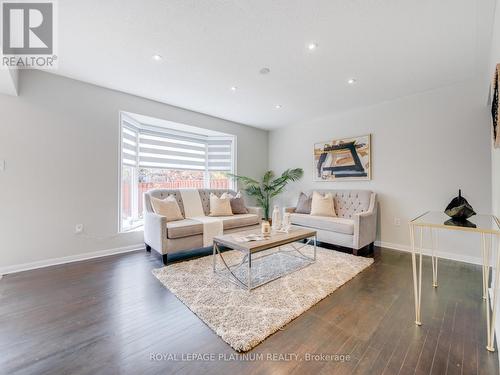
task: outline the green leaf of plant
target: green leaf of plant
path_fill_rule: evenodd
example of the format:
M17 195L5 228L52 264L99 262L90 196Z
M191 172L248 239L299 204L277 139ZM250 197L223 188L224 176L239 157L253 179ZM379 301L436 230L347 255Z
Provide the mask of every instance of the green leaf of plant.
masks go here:
M262 181L263 185L268 185L270 180L274 177L274 173L271 169L264 174L263 179Z
M261 183L253 179L245 176L241 176L229 173L226 175L246 185L243 189L248 196L255 198L256 202L263 208L267 219L269 215L270 200L276 196L283 192L288 182L299 180L303 175L303 170L299 167L294 169L288 169L283 172L281 176L273 180L274 176L274 172L270 170L265 173Z
M251 185L250 185L245 188L245 192L251 196L259 198L263 198L264 196L260 187L259 186Z
M286 186L287 185L282 185L281 187L274 191L271 195L271 197L274 197L278 195L283 192Z
M291 181L296 181L300 179L303 175L303 171L300 167L295 169L288 169L283 172L281 176L276 179L272 181L271 185L276 188L280 187L284 184L286 184Z

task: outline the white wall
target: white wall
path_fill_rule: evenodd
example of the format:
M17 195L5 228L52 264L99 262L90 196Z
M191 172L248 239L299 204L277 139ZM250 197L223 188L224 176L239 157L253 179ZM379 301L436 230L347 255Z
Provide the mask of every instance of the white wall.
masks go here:
M490 135L491 143L492 179L492 209L494 214L498 217L500 217L500 149L493 148L493 139ZM492 75L495 70L496 64L500 63L500 7L497 1L497 5L494 14L494 24L492 36L491 51L489 67L487 74L487 83L492 83ZM497 315L495 327L496 325L497 340L500 333L500 316ZM493 267L491 286L494 286L495 278L496 264L493 262ZM489 125L491 128L491 117L487 120ZM500 308L500 301L497 307ZM489 134L492 134L491 129Z
M483 98L484 87L473 80L444 88L321 119L270 132L269 148L270 168L278 172L291 167L303 167L306 174L302 181L291 186L279 200L282 205L294 205L301 190L318 188L347 189L369 189L378 193L380 204L379 240L388 245L399 247L409 247L408 220L427 210L443 210L460 189L478 213L491 213L491 178L490 133L487 110ZM314 143L332 139L367 134L372 133L372 181L340 182L312 182L312 151ZM479 262L479 238L473 238L469 235L458 233L452 236L442 235L441 248L443 256L473 262ZM394 217L401 217L401 226L394 226Z
M142 232L118 234L119 111L123 110L237 135L238 173L259 177L267 168L268 133L264 131L73 80L38 71L23 71L20 77L20 97L0 95L0 160L6 160L6 170L0 173L0 273L19 268L12 266L39 261L44 264L47 259L78 256L84 253L116 248L131 247L143 243ZM86 226L84 235L73 235L75 223L82 223Z
M500 148L496 148L491 147L492 163L492 196L493 210L496 215L500 217ZM491 82L493 72L495 71L495 66L500 63L500 6L497 5L495 12L495 21L493 34L492 38L491 53L488 75L489 82Z
M2 68L0 71L0 94L3 94L17 96L18 94L18 69ZM0 57L2 56L0 53Z

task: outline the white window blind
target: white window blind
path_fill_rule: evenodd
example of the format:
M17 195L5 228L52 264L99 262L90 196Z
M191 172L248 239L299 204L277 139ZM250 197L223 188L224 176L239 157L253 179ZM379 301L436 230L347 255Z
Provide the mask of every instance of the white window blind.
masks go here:
M138 142L139 136L138 129L132 125L124 122L122 128L122 160L125 165L137 166L138 160Z
M122 156L123 164L149 168L177 169L182 170L223 171L229 172L233 170L233 137L216 137L196 135L176 131L171 133L166 129L141 129L126 121L123 121L122 130Z
M204 170L206 162L206 141L193 138L174 135L166 133L157 133L149 131L141 131L139 137L139 165L144 167L167 168L189 170Z
M232 171L233 149L233 144L231 139L212 139L208 141L208 169L211 171Z

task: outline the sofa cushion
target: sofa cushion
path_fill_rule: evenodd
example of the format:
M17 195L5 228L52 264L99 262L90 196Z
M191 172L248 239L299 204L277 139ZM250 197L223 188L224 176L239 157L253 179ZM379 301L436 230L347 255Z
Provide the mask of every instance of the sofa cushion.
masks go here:
M312 197L311 209L310 214L316 216L320 216L335 217L337 216L335 210L333 196L331 193L322 194L314 191Z
M214 216L219 217L224 216L228 216L233 214L231 209L230 198L229 194L225 193L219 197L211 192L210 197L210 212L209 216Z
M198 191L200 195L201 200L205 215L209 217L210 211L210 194L214 194L219 197L224 193L229 193L236 196L236 192L232 190L214 189L199 189Z
M254 214L238 214L238 215L218 217L223 220L223 229L225 230L254 225L259 224L259 219L258 215Z
M171 239L187 237L190 236L203 234L203 224L198 221L190 219L185 219L172 222L167 222L167 237ZM255 225L259 223L258 215L252 214L241 214L237 215L217 217L223 221L223 229L226 230L248 226Z
M354 232L354 220L336 217L316 216L306 214L302 214L293 213L291 216L291 222L292 224L304 226L334 232L352 235Z
M177 201L174 195L170 195L165 199L159 199L151 196L151 204L154 212L162 216L166 217L167 222L172 221L176 221L184 219Z
M154 212L151 202L151 198L165 199L172 194L176 199L180 209L184 218L185 214L184 207L181 195L179 190L167 189L153 189L144 194L144 198L145 210L150 212Z
M203 225L201 222L189 219L185 219L171 222L167 222L167 237L171 239L184 237L202 234L203 232Z
M296 213L309 214L311 213L312 196L307 196L305 193L301 192L301 193L298 200L295 211Z
M233 214L245 214L249 213L244 200L241 194L241 192L238 192L236 196L231 195L233 194L228 193L229 198L230 196L230 201L231 209Z

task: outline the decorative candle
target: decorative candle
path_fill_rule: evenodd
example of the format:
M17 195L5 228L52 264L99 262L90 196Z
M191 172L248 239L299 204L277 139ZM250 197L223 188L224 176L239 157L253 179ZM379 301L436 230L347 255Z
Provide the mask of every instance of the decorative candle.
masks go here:
M269 236L271 233L271 227L268 221L263 221L261 227L261 229L262 235L267 236Z

